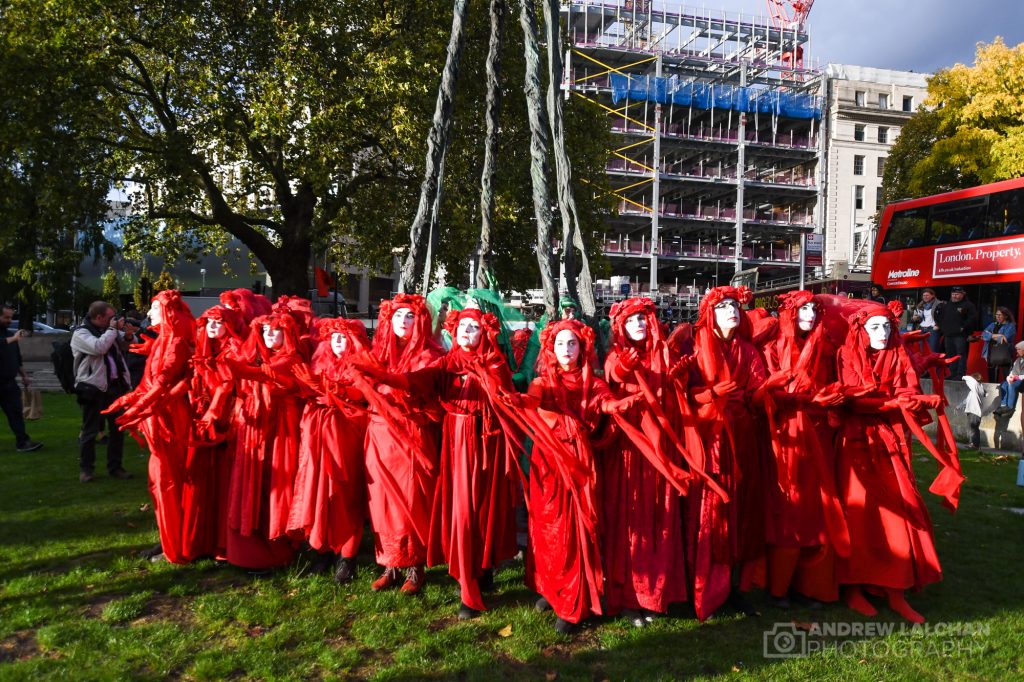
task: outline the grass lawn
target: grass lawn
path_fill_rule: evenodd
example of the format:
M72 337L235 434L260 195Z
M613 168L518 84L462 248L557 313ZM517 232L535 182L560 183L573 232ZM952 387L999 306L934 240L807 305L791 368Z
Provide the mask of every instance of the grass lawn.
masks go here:
M553 615L533 612L534 596L523 587L523 567L517 563L499 572L491 610L475 621L457 621L458 591L443 569L430 570L426 592L418 598L369 591L376 571L362 570L354 584L340 588L326 576L304 576L301 565L261 578L207 560L187 567L147 563L136 555L157 539L145 478L145 454L129 440L124 464L137 478L123 483L106 477L101 450L97 481L83 486L77 479L78 410L69 396L46 395L44 420L30 424L30 434L47 445L38 453L16 454L9 431L0 440L0 680L43 679L463 679L633 680L729 677L791 679L1024 679L1024 517L1008 508L1024 508L1024 489L1015 487L1016 460L968 451L963 457L967 481L957 515L949 515L927 493L946 579L909 599L929 620L930 631L905 629L885 607L877 619L865 619L841 606L783 611L769 606L760 592L752 595L763 616L747 619L728 613L699 625L686 608L640 631L619 620L604 620L568 638L553 632ZM817 652L798 658L766 658L765 634L777 624L796 640L772 639L777 648L802 639ZM926 488L935 468L928 462L917 463ZM874 623L893 632L851 632ZM373 556L366 542L360 559Z

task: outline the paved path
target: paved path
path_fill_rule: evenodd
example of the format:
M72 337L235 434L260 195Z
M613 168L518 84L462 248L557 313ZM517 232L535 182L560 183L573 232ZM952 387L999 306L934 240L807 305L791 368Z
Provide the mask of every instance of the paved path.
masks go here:
M39 361L37 362L24 362L24 368L32 380L33 387L37 388L46 393L64 393L57 378L54 373L52 363L48 361L45 362Z

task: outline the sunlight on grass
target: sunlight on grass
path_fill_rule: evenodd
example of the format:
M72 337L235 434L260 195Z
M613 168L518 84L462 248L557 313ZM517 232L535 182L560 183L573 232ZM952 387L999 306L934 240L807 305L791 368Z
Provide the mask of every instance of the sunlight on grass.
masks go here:
M1024 596L1020 542L1024 535L1024 517L1006 510L1024 506L1024 491L1014 485L1016 461L973 452L964 453L964 469L969 477L956 516L941 509L927 492L945 579L908 598L933 624L967 623L984 631L978 635L953 637L907 630L885 608L877 619L865 619L839 605L783 611L771 607L759 592L750 596L764 615L747 620L728 611L700 625L685 604L641 631L618 619L599 619L568 638L553 631L554 614L534 612L535 596L523 586L523 564L513 563L496 574L496 591L486 598L492 609L474 621L457 621L458 589L442 568L429 570L425 592L411 599L395 590L376 594L369 589L379 570L370 564L373 543L368 536L361 552L358 579L340 587L327 575L307 575L308 558L264 578L207 559L188 566L150 563L137 555L157 540L145 479L146 456L128 441L126 464L138 477L125 483L102 476L89 485L78 484L75 454L77 411L70 398L47 396L47 418L33 426L33 435L47 444L45 450L28 455L3 452L0 458L2 480L15 482L0 498L0 680L215 680L362 679L667 680L734 676L743 679L816 680L831 679L878 680L1021 679L1024 675L1024 655L1018 641L1024 628ZM798 658L765 658L765 635L777 622L804 629L814 624L891 624L894 631L870 637L820 640L821 648ZM930 462L914 460L924 491L935 469Z

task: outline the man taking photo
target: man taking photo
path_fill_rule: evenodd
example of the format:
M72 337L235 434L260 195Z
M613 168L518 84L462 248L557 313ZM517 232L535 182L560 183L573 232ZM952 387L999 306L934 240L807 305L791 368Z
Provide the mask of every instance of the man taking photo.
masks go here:
M83 418L80 436L80 482L87 483L94 480L97 436L107 422L108 439L107 448L107 469L111 477L127 481L133 476L122 467L124 436L115 422L118 413L107 415L101 414L112 402L129 390L129 374L124 355L125 343L121 336L113 307L105 301L95 301L88 309L86 322L74 331L71 342L75 370L77 399L82 411Z

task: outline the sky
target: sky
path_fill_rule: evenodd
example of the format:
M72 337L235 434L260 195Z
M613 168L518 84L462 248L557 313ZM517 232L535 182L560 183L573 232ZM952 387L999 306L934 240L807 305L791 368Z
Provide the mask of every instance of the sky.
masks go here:
M1002 36L1005 44L1014 45L1024 42L1024 1L1012 0L815 0L807 24L811 41L809 53L813 65L823 68L827 62L929 73L959 63L973 65L977 42L990 43L997 36ZM703 7L712 12L724 10L731 16L740 11L745 15L767 15L766 0L718 0L704 3L684 0L681 4L690 7Z

